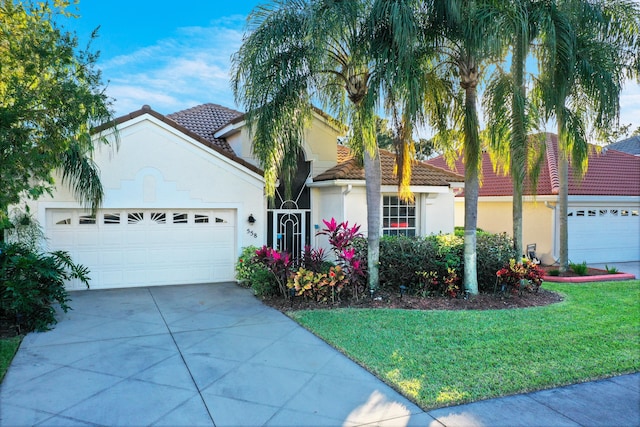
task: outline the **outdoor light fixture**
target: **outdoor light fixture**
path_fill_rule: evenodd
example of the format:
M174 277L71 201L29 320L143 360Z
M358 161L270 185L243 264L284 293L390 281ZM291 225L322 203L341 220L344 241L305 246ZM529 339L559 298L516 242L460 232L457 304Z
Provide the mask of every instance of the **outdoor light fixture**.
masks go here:
M248 222L251 224L254 224L256 221L255 217L251 214L250 214L248 218Z
M405 295L407 288L405 285L401 285L399 286L400 290L400 298L402 298L404 294Z

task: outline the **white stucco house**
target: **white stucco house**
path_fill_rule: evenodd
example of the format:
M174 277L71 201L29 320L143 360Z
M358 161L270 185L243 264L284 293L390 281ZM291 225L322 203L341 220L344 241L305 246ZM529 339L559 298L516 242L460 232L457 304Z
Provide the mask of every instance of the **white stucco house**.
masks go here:
M598 151L595 146L590 150L587 171L582 179L575 177L570 167L568 204L568 249L570 261L576 263L598 263L636 261L640 260L640 157L611 147L619 146L611 145ZM559 189L557 156L558 150L557 135L548 133L544 139L546 149L537 187L525 183L523 210L523 245L536 244L536 256L545 264L551 265L557 262L559 255L559 216L558 195ZM482 185L479 192L478 213L478 227L490 232L505 232L512 235L512 186L511 177L498 172L494 168L488 153L484 153L482 167ZM460 192L456 198L456 225L464 226L464 197ZM448 168L444 159L440 157L427 161L432 165ZM463 172L464 166L459 159L450 171Z
M361 224L363 233L367 233L364 173L350 157L349 150L336 143L342 132L329 117L318 110L306 135L303 152L299 155L299 172L293 184L292 198L286 201L281 187L270 204L265 196L263 175L251 153L251 144L242 113L214 104L206 104L164 116L147 106L116 120L120 144L97 147L94 159L100 170L105 193L104 204L95 217L74 199L69 190L60 186L51 194L34 201L26 201L44 229L49 250L67 250L75 261L91 269L91 288L108 288L234 281L234 265L242 247L267 245L298 254L305 245L323 245L315 235L324 218ZM429 165L417 164L412 181L416 202L408 205L397 198L393 169L394 155L383 151L383 234L419 235L452 231L454 226L454 191L463 185L463 177ZM81 287L76 283L70 283L69 288Z

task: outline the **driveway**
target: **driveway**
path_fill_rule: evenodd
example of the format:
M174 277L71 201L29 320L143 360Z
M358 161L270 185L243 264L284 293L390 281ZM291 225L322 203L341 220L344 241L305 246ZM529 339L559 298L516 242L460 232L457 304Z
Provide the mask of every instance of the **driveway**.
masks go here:
M311 425L355 425L388 421L392 425L426 425L434 419L356 364L279 312L263 305L246 289L228 284L196 285L75 292L71 294L73 310L62 316L52 332L27 334L0 388L0 425L149 425L164 426Z

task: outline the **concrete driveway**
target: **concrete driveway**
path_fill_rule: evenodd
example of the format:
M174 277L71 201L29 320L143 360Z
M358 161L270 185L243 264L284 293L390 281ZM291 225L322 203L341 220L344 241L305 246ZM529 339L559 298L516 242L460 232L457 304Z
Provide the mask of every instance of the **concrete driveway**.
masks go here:
M384 422L394 425L425 425L434 419L378 379L279 312L263 305L249 291L232 284L215 284L75 292L71 294L73 310L62 316L52 332L27 334L0 388L0 425L144 425L167 426L310 425L355 425Z

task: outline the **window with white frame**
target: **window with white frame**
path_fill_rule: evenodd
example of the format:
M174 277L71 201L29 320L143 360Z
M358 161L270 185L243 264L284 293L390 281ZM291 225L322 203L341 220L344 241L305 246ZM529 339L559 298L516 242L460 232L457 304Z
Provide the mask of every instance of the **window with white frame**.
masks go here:
M406 202L401 200L396 196L383 196L383 235L392 235L416 236L416 208L414 202Z

